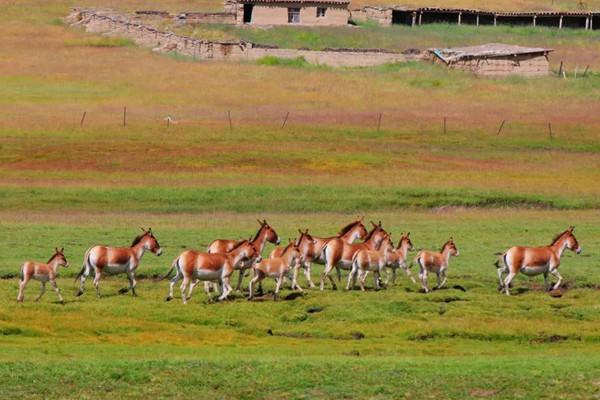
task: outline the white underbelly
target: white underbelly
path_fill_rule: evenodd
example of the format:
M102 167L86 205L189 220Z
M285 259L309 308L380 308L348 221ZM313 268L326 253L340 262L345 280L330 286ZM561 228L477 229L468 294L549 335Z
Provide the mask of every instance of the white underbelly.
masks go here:
M34 274L33 277L33 279L38 281L45 282L49 281L49 275L41 274L38 275Z
M542 274L546 272L548 272L548 265L544 265L546 266L525 266L521 268L521 273L526 274L524 275L532 276Z
M342 269L347 270L351 270L352 268L352 261L350 260L340 260L339 264L337 265Z
M108 265L104 267L102 271L107 274L111 275L114 274L118 274L127 272L128 268L128 264L123 264L125 265Z
M206 281L216 281L220 279L221 277L221 272L220 270L216 271L200 269L196 269L194 273L194 278L199 280Z

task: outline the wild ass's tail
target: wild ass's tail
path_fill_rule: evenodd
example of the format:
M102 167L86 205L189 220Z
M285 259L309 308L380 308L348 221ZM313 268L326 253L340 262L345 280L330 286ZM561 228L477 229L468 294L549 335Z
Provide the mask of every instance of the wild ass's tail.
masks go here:
M23 264L20 269L19 276L20 283L21 282L25 281L24 280L24 264Z
M91 268L90 258L89 260L91 248L89 248L86 252L84 256L84 262L82 268L75 278L75 282L76 281L81 278L84 274L86 270L86 269Z
M179 264L178 266L179 260L179 255L172 263L171 267L170 268L166 273L166 274L159 278L158 280L163 280L169 278L171 274L175 268L179 269Z
M502 257L497 257L493 265L497 268L497 269L506 267L507 266L506 253L497 253L494 255L498 255Z

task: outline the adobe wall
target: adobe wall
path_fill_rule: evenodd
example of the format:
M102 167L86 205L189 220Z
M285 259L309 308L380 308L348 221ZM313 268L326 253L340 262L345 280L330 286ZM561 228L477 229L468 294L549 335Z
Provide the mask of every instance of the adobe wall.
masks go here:
M300 23L293 25L347 25L350 15L346 7L327 6L326 9L325 17L317 17L317 6L300 7ZM291 8L298 8L297 4L282 5L256 4L253 8L251 24L260 25L288 25L288 6Z
M548 59L542 55L519 55L517 56L501 57L490 59L479 59L463 60L455 62L449 65L447 68L464 71L471 72L481 76L493 76L497 77L513 75L517 75L529 77L542 76L546 76L550 74L550 67Z
M383 26L392 26L392 9L385 9L367 6L363 9L366 20L370 21L374 21Z
M299 57L303 57L310 63L325 65L335 67L363 67L395 62L401 62L418 58L414 56L407 56L399 53L353 49L314 51L310 50L284 49L264 47L241 41L227 42L218 42L195 39L157 30L156 28L144 25L125 15L84 9L75 9L66 19L69 24L84 26L87 32L121 36L132 39L137 45L151 48L157 52L174 52L202 60L230 60L235 61L256 60L266 56L271 56L290 59Z

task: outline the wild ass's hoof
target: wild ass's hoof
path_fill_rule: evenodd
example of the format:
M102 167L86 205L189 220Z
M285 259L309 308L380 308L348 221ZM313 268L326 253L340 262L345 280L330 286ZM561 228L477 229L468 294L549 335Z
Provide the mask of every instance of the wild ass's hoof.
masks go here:
M128 292L130 290L127 288L123 288L119 289L118 293L120 294L124 294Z
M165 298L165 302L168 302L174 299L173 298L172 296L168 296Z
M76 297L81 297L79 296L83 295L83 291L79 290L76 294Z

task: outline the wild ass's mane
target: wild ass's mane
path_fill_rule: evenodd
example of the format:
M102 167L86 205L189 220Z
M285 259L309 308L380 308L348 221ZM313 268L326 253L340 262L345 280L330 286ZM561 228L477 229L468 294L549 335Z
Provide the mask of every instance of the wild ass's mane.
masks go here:
M264 228L268 227L268 224L261 224L261 226L257 231L252 240L252 242L255 242L257 240L261 233Z
M449 240L443 244L442 249L441 247L440 253L443 253L444 250L449 243L453 241L451 238L450 240Z
M284 256L289 249L294 243L295 242L290 242L284 249L282 253L282 256Z
M340 230L337 236L341 236L347 233L352 229L358 224L362 222L360 221L354 221L348 224Z
M145 232L135 237L132 242L131 247L132 247L139 243L143 238L144 237L149 233L147 232Z
M240 247L244 244L250 242L247 240L242 240L238 242L237 242L234 246L230 251L230 252Z
M46 265L47 264L51 263L54 258L60 253L56 252L50 257L51 258L47 261Z
M365 242L369 241L377 230L382 229L378 226L376 226L369 232L368 233L366 237L365 236L364 242Z
M569 232L569 229L566 230L554 236L551 244L549 245L552 246L558 242L563 236Z

